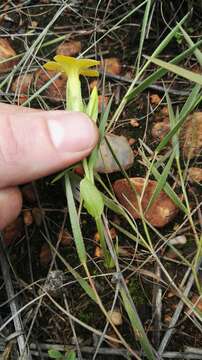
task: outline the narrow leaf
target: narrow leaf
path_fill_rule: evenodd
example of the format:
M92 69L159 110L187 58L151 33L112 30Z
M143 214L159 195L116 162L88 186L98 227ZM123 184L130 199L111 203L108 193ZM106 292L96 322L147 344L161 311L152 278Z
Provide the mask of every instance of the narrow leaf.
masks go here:
M87 260L85 247L81 230L78 216L73 196L70 179L68 174L65 175L65 180L66 194L68 207L71 225L74 239L78 255L81 263L86 263L86 259Z
M150 208L157 198L160 192L163 190L166 183L167 179L169 173L175 156L175 152L174 150L168 161L162 173L159 178L158 182L154 191L150 199L147 207L145 211L145 213L147 212L149 208Z
M169 71L173 72L178 75L185 78L190 81L192 81L202 86L202 76L191 71L180 67L177 65L172 64L156 58L146 56L147 60L148 59L153 63Z
M178 207L186 214L187 214L187 210L185 206L184 206L182 202L174 191L168 183L166 181L166 184L164 186L164 190L165 192L175 204ZM150 162L142 151L140 151L141 154L148 168L151 169L151 172L157 181L160 181L161 177L161 175L155 166L154 164L151 168L151 163Z
M95 122L97 121L98 113L98 96L97 87L95 86L92 91L90 97L85 113Z
M193 47L195 45L191 38L188 34L183 28L180 24L179 27L185 39L190 47ZM201 67L202 65L202 53L197 47L194 51L194 53L200 65Z
M153 84L158 80L164 76L167 72L167 70L162 68L160 69L159 69L154 72L144 80L134 89L127 95L127 101L130 101L140 93L144 91L149 85ZM193 53L196 48L202 44L202 40L200 40L190 48L186 50L177 56L172 60L171 61L172 64L176 64L178 63L188 56Z
M178 121L174 128L169 131L169 132L163 139L157 147L156 150L157 153L161 151L167 144L170 140L180 128L186 120L186 118L188 115L194 108L201 98L201 96L199 93L199 92L201 88L199 85L196 85L192 90L192 91L186 102L181 111L179 115Z
M137 311L133 303L131 303L131 300L123 287L120 288L120 293L122 298L124 307L127 313L134 331L136 339L138 339L142 347L142 351L143 349L148 360L155 360L157 359L154 353L154 351L147 337L143 327Z

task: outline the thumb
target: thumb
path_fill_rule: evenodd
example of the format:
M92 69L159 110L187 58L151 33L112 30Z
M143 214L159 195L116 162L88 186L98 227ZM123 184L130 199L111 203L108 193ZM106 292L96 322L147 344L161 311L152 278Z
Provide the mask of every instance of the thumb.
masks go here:
M57 171L63 169L73 163L77 162L87 156L96 144L98 139L98 132L96 126L85 114L77 112L55 111L12 111L5 110L1 113L0 130L0 188L11 186L30 181Z

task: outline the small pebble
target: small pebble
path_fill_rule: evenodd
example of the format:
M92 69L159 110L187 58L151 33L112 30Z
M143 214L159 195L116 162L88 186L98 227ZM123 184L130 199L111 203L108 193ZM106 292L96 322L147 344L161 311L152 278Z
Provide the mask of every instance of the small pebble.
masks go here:
M202 181L202 168L196 167L190 167L188 170L188 179L190 182L194 182L201 183Z
M61 241L60 240L60 244L64 246L68 246L72 244L73 237L72 236L67 230L64 229L60 231L58 237Z
M170 323L172 319L172 318L171 314L166 314L164 317L164 322L166 323Z
M162 140L169 131L170 130L170 126L168 121L166 120L159 122L153 125L151 132L154 139L158 139Z
M80 53L81 51L81 43L82 42L73 40L71 41L66 41L60 44L56 50L56 54L58 55L73 56L74 56Z
M122 315L120 311L121 310L115 309L111 312L112 311L108 311L108 314L112 322L115 326L119 326L122 325L123 321L122 319Z
M161 101L162 100L159 95L155 94L154 94L150 96L150 100L151 104L156 105L158 105Z
M186 244L187 240L186 236L184 235L179 235L181 236L176 236L176 237L169 240L169 244L174 245L182 245Z
M130 119L130 125L133 127L139 127L140 124L139 123L138 119L134 118L132 119Z
M134 138L130 138L128 141L129 145L131 146L135 144L136 140Z
M185 123L180 132L180 146L183 154L185 158L191 159L195 157L200 156L202 153L202 112L195 112L189 116L188 117Z
M121 63L119 59L115 57L110 57L112 58L104 59L101 65L102 69L107 73L109 73L115 75L119 75L121 72Z
M103 257L103 253L102 249L98 246L96 246L94 254L94 256L99 258Z
M24 224L28 226L32 224L33 223L33 219L32 212L29 210L24 210L23 214L23 218Z
M50 248L48 244L44 243L46 244L43 244L41 248L39 257L40 261L40 264L43 266L49 266L47 265L51 262L52 258L52 253Z
M168 107L167 106L163 106L165 107L162 107L160 112L161 112L162 115L167 116L169 115Z

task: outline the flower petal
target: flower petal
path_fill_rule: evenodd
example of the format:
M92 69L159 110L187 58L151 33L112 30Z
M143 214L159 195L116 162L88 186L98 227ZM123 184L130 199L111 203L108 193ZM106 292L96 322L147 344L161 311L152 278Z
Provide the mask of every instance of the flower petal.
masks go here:
M60 65L60 64L57 63L53 61L49 61L51 62L48 62L42 66L47 70L51 70L59 72L62 72L63 71Z
M63 55L56 55L54 58L54 60L58 63L62 65L66 65L75 66L77 69L78 65L77 64L78 60L72 57Z
M98 65L100 64L100 61L98 61L90 59L80 59L76 60L78 61L78 66L80 69L84 67L85 68L86 68Z
M99 76L99 72L97 70L81 69L79 72L80 76L81 75L92 77L97 77Z

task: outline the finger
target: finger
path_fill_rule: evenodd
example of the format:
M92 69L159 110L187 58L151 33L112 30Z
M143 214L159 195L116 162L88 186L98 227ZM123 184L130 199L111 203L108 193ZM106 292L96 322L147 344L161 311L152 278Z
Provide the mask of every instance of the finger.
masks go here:
M98 134L96 126L85 114L77 112L56 111L32 112L27 113L21 112L12 113L2 112L0 123L0 188L16 185L27 182L67 167L71 164L77 162L87 156L96 144L98 139Z
M16 187L17 188L12 187L14 188L1 189L0 192L0 230L4 229L4 228L17 218L21 210L22 204L22 199L21 194L18 188Z
M31 108L27 108L22 106L12 105L1 103L0 104L0 113L5 112L13 113L20 112L24 112L28 113L26 112L43 111L41 110Z

